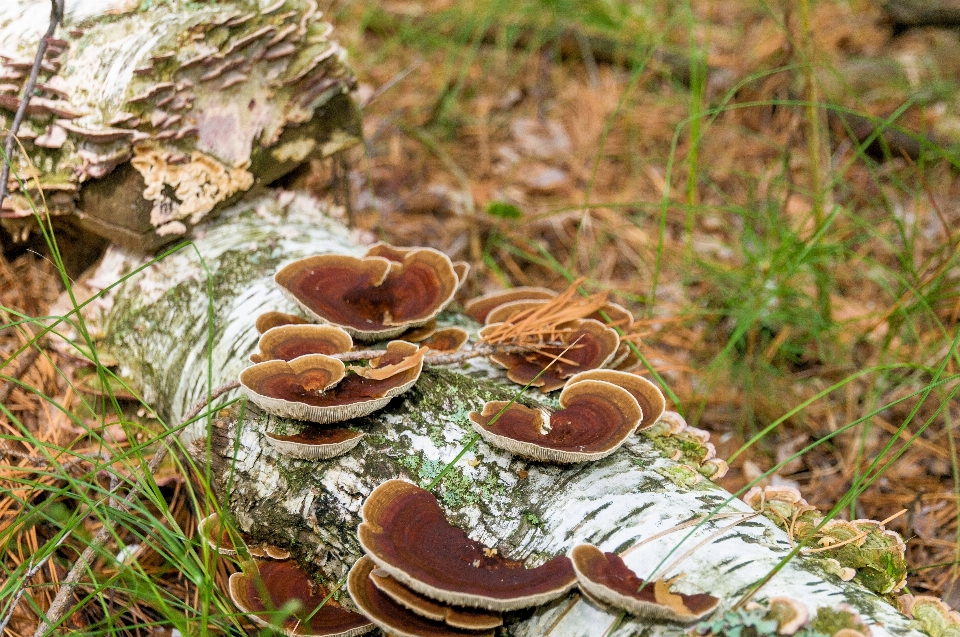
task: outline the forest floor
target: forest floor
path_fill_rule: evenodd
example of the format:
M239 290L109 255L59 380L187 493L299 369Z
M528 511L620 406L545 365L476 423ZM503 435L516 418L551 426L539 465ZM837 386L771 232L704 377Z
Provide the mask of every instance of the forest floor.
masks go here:
M957 340L960 315L960 187L958 155L946 150L960 141L960 98L945 69L960 58L957 30L895 27L873 1L821 2L802 12L807 3L631 2L355 2L334 4L326 12L357 73L367 142L351 153L351 220L374 237L400 245L430 245L473 265L468 295L520 284L564 289L573 277L586 276L590 290L606 290L644 322L643 352L668 384L688 422L711 432L720 457L730 459L731 470L720 484L733 491L780 464L766 482L796 485L812 505L826 511L847 496L843 517L883 519L906 510L888 525L906 538L910 592L943 596L952 607L960 606L959 475L954 423L959 421ZM10 251L0 263L0 306L43 316L63 288L57 270L40 255ZM64 446L80 434L43 399L15 388L3 404L40 438ZM53 352L27 367L21 381L69 408L75 398L59 372L70 365ZM286 182L331 197L332 164L318 162ZM188 504L172 474L167 485L184 529L191 525ZM0 357L29 339L10 330L0 333ZM22 483L0 505L4 516L31 487ZM38 547L25 537L18 547L20 564ZM880 119L841 121L847 111ZM45 582L63 578L52 562ZM889 135L892 123L915 135Z

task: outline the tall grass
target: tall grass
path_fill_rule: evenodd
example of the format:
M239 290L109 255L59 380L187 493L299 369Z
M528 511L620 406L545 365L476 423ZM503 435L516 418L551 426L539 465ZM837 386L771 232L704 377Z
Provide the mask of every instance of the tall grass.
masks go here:
M952 431L958 386L957 319L947 313L958 294L956 232L939 242L928 240L920 220L904 214L904 207L937 199L938 165L960 161L933 148L931 158L899 170L872 158L867 148L896 118L878 119L874 136L830 157L822 121L827 110L844 111L845 106L820 103L815 80L819 57L810 38L811 3L802 2L800 58L748 74L719 95L709 95L700 6L689 0L676 6L619 1L491 0L429 12L418 18L389 15L375 2L335 7L340 30L355 25L378 37L378 49L356 51L354 59L362 71L411 51L427 57L437 90L414 109L396 115L408 129L421 127L455 158L461 131L473 122L470 106L478 91L475 72L518 82L532 62L544 58L563 70L559 41L568 28L614 41L613 58L623 63L622 88L588 164L583 200L551 203L515 220L499 217L484 220L482 254L485 276L506 284L514 282L508 258L535 277L556 281L586 274L590 290L609 288L612 280L591 275L617 233L630 226L649 232L646 258L619 292L625 302L650 320L680 319L676 329L692 336L686 351L696 379L658 363L669 349L662 333L641 348L647 367L693 424L732 431L740 443L728 458L763 463L758 480L774 475L795 459L830 459L827 449L856 449L828 514L860 517L862 495L897 466L920 438L944 436L952 464L948 489L960 499L960 477ZM39 205L35 216L74 311L64 316L31 317L1 306L4 330L20 330L26 344L0 364L0 382L12 382L39 407L84 433L68 445L51 443L45 432L31 429L5 404L0 409L7 424L0 441L41 461L36 465L2 457L7 506L0 531L5 581L0 587L0 622L18 602L18 611L42 618L55 588L50 568L62 577L100 528L110 528L112 539L99 549L60 622L84 621L77 629L88 635L144 634L155 626L173 627L185 635L231 632L241 625L219 587L230 567L194 537L196 512L216 509L207 477L176 444L180 424L140 418L109 389L117 378L102 362L81 311L87 302L74 298L52 227ZM653 198L598 187L599 176L610 167L607 144L624 137L636 146L656 52L664 48L687 53L689 81L654 85L680 114L670 121L659 156L629 154L631 179L639 180L648 166L663 167L663 192ZM37 348L69 388L72 376L50 352L51 340L69 341L66 331L76 335L75 351L85 352L107 392L97 401L79 396L73 404L9 375L14 360L28 348ZM760 175L741 167L719 175L704 147L723 131L736 130L739 141L765 147L775 144L775 129L749 126L750 112L798 123L803 135L777 147ZM578 216L573 242L547 241L528 230L530 220L560 219L574 211ZM707 217L719 217L731 230L722 234L730 258L719 258L702 249L706 233L699 227ZM173 489L147 471L149 457L162 445L173 449L167 472L185 479ZM780 75L804 79L809 90L788 98L762 92L763 85ZM792 432L809 434L808 444L778 460L775 441ZM611 214L603 233L587 234L587 224L600 209ZM891 431L877 428L877 418L909 405ZM115 422L133 443L118 444L103 434ZM682 300L663 304L667 285L681 290ZM505 68L488 61L491 47L509 60ZM798 199L810 204L805 212L787 213ZM24 576L39 563L45 568L27 582ZM953 569L955 561L918 567ZM751 475L731 484L742 491ZM128 513L117 508L120 500L131 502Z
M950 478L942 483L945 502L959 495L960 478L950 425L956 414L957 328L958 266L956 220L938 204L951 180L946 171L958 165L959 155L911 132L923 150L915 162L890 152L877 160L873 148L904 114L931 99L922 87L873 122L873 131L865 138L831 136L825 121L834 115L870 115L856 108L864 99L856 93L825 103L818 78L840 76L822 42L829 37L817 10L832 3L801 2L791 15L773 4L735 7L748 19L773 21L783 38L785 53L766 66L758 65L718 92L709 82L706 63L711 34L730 27L710 24L714 3L585 3L576 7L546 0L508 3L492 1L473 11L459 5L414 18L394 17L388 47L404 46L429 56L440 52L459 66L456 75L431 81L459 87L445 102L446 125L438 139L455 149L458 129L485 124L472 119L474 99L490 75L503 84L529 84L530 60L560 48L563 28L609 37L620 43L618 95L591 157L577 157L588 169L573 199L506 203L522 210L522 217L485 219L483 260L488 276L505 284L524 283L520 277L558 282L585 274L591 290L611 288L641 316L672 321L642 349L675 391L674 404L699 426L732 431L745 445L732 457L759 462L767 475L786 466L777 443L799 434L810 442L784 458L806 460L808 469L832 462L839 473L825 505L833 515L863 516L863 492L877 493L878 476L898 471L905 455L922 453L916 442L940 441L949 448ZM631 278L593 273L623 228L638 227L654 239ZM646 107L666 103L672 107L663 144L649 157L618 150L628 141L636 146ZM688 71L671 83L655 83L654 51L686 54ZM565 64L555 55L556 75L581 88L584 100L594 99L577 56ZM693 374L670 370L670 328L690 336L685 353ZM635 197L645 165L665 169L660 196ZM600 188L598 177L617 168L611 157L614 152L629 155L626 185ZM562 117L577 105L553 96L553 114L536 105L536 116ZM719 258L703 247L714 233L729 254ZM737 164L737 144L767 159ZM503 69L490 50L503 51L519 66ZM724 230L703 230L702 222L718 217ZM563 225L569 236L544 236L548 228ZM575 110L564 120L572 128L581 125ZM535 32L523 41L514 36L525 27ZM487 53L476 53L481 32ZM753 43L743 37L744 56ZM914 401L904 412L903 395ZM715 140L735 139L727 148Z

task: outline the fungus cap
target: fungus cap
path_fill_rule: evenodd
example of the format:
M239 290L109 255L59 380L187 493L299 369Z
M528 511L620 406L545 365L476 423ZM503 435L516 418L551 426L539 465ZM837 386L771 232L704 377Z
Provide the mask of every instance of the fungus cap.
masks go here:
M359 542L375 563L402 584L432 599L455 605L504 611L540 605L565 594L577 580L568 557L558 556L535 568L525 568L522 562L507 559L494 553L448 522L435 497L428 491L402 480L390 480L375 488L362 507L362 522L358 529Z
M353 346L352 338L347 332L338 327L330 325L300 325L294 324L274 327L263 332L259 340L259 352L250 356L251 362L256 363L272 360L281 360L290 361L295 358L309 354L320 354L329 355L349 351Z
M239 378L241 389L259 408L275 415L314 422L336 422L322 419L323 415L317 408L321 406L317 404L318 394L336 385L345 377L345 367L341 361L321 354L310 354L290 361L274 360L258 363L243 370Z
M517 287L488 294L472 299L464 304L464 313L471 318L482 324L487 323L488 314L496 308L506 303L521 300L533 300L537 299L548 300L556 297L556 292L547 288L539 287Z
M316 320L341 326L355 338L366 341L395 337L408 329L422 325L434 318L452 299L460 282L449 257L435 250L422 248L408 252L400 263L381 256L372 256L360 258L342 255L320 255L293 262L276 273L275 281L287 295Z
M602 367L612 358L620 343L616 331L593 319L578 319L565 324L565 330L560 337L560 344L544 346L536 352L514 353L499 353L491 355L490 359L507 369L507 377L517 384L534 386L546 393L562 388L569 377L579 372ZM491 324L480 330L481 338L486 331L499 324ZM563 360L552 361L562 355ZM572 348L566 348L575 343Z
M663 393L657 386L645 378L632 374L615 370L601 369L584 371L572 376L567 381L568 385L585 380L599 380L611 383L626 390L636 399L642 410L643 416L637 430L646 429L658 421L665 411L666 403Z
M311 324L308 320L295 315L276 311L269 311L257 317L256 324L256 330L261 335L272 328L284 325Z
M502 625L502 616L500 612L450 606L430 599L401 584L382 569L376 568L369 573L369 577L375 586L392 600L414 613L429 620L444 623L455 628L460 628L473 631L478 630L490 630Z
M617 554L603 552L593 545L580 544L571 551L571 557L578 580L578 586L592 597L637 616L669 620L687 623L703 617L717 608L720 600L716 597L706 594L677 594L669 592L669 583L661 579L649 583L641 579L630 569Z
M384 353L376 358L369 359L369 367L351 366L350 370L362 377L373 380L384 380L405 372L413 372L417 378L422 370L423 360L428 348L422 347L403 341L392 341L388 345Z
M465 345L469 338L469 333L464 329L457 327L448 327L436 331L428 337L421 341L421 344L429 348L431 351L439 353L452 353L458 351Z
M363 614L386 633L396 637L493 637L494 633L492 629L463 629L451 626L438 620L432 620L414 612L388 595L377 586L371 575L376 568L376 563L368 556L363 556L354 564L348 575L347 586L351 599Z
M237 546L234 542L230 533L224 526L218 513L214 513L199 521L197 527L199 535L207 542L208 546L222 555L232 556L238 554ZM236 536L247 549L250 555L256 557L263 557L276 560L282 560L290 557L289 551L269 544L263 544L250 546L246 541L242 533L236 532Z
M207 543L210 548L223 555L231 556L237 554L237 549L229 533L222 524L219 514L214 513L198 521L197 528L199 534Z
M523 298L507 301L495 307L488 312L485 318L485 324L490 324L509 321L519 313L546 305L554 296L541 299ZM633 316L626 308L614 303L607 303L597 311L583 317L595 320L605 325L618 327L622 329L627 328L633 323Z
M805 604L798 600L787 596L772 596L768 601L769 609L767 614L778 622L777 634L789 636L794 634L808 622L810 618L809 612Z
M364 256L379 256L395 262L402 263L407 255L411 252L423 248L409 248L399 247L380 241L370 246ZM453 261L452 264L458 279L458 287L464 283L470 270L470 264L464 261Z
M385 406L391 399L407 390L415 384L422 370L422 358L425 351L409 343L397 341L389 343L386 352L378 358L380 370L390 368L384 378L370 378L354 372L344 377L346 370L341 361L321 354L304 355L291 361L269 361L253 365L242 372L240 378L242 390L261 408L277 415L323 424L338 422L367 415ZM309 372L314 371L319 381L310 387L304 387L296 371L302 368ZM320 380L321 370L326 366L341 370L339 378L334 375L326 386ZM364 370L366 375L374 375L378 366L369 368L351 367L350 371Z
M235 605L256 623L266 627L273 625L275 610L294 600L300 602L300 608L282 621L280 628L286 635L304 637L354 637L371 631L375 626L362 615L345 609L332 599L323 603L329 592L323 587L315 583L292 561L257 563L258 575L235 573L229 579L229 594ZM264 601L260 590L266 591L269 599Z
M561 409L545 418L543 412L517 404L510 405L505 401L491 401L485 404L482 413L472 412L468 415L474 427L487 443L517 455L539 461L562 463L574 463L595 460L608 456L618 449L635 429L642 418L642 412L635 398L625 389L604 381L584 380L567 386L560 395ZM499 418L493 419L505 409Z
M308 460L321 460L333 458L345 454L358 445L365 434L348 429L340 428L331 428L315 425L307 425L299 433L287 435L266 432L265 437L268 443L283 454L290 457Z

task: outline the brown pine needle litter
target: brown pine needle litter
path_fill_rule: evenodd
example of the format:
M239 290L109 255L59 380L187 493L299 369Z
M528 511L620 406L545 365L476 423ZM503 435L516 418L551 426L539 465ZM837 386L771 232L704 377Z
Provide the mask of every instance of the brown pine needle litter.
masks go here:
M514 345L528 347L535 352L546 346L555 346L559 344L563 334L576 331L568 324L572 321L588 317L599 311L607 304L608 292L597 293L584 297L579 295L578 289L586 279L582 277L575 281L565 290L552 299L541 305L518 312L502 323L489 326L484 332L480 342L490 345Z

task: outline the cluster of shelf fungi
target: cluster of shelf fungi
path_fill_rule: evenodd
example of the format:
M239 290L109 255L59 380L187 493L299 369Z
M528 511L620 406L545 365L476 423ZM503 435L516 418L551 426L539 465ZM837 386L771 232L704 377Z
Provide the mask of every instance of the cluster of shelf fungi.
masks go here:
M632 338L633 317L627 309L605 301L575 302L575 288L560 294L541 288L517 288L468 301L463 313L482 324L474 351L464 350L469 334L460 327L438 329L436 320L464 280L469 268L430 248L401 249L378 242L362 257L323 255L295 261L276 272L275 281L309 318L270 311L258 317L259 348L240 377L241 391L272 417L263 438L281 453L300 459L323 460L347 453L364 438L348 421L378 410L416 383L425 362L449 362L449 354L485 355L505 369L510 380L546 393L560 389L559 410L534 409L515 402L491 401L468 417L479 436L491 445L528 460L562 464L588 462L614 453L635 431L647 430L652 440L674 441L673 459L690 465L691 473L716 479L728 469L702 431L688 426L680 415L666 410L665 397L654 384L629 371L640 363ZM390 480L377 486L364 502L357 540L365 552L345 578L352 609L310 578L282 549L268 546L236 547L244 542L215 515L201 522L200 533L220 553L258 557L230 579L229 593L235 604L256 623L278 627L289 635L359 636L377 627L396 637L456 635L493 636L503 623L502 613L545 604L576 588L595 604L654 620L690 623L710 615L722 601L709 593L675 594L668 579L642 580L619 556L585 543L532 569L500 555L449 523L433 493L403 480ZM801 601L773 596L760 609L779 635L810 629L810 615ZM767 515L818 515L797 493L771 488L749 493L748 502ZM832 616L830 634L841 637L868 636L870 630L849 607ZM378 350L358 350L354 342L372 343L394 338ZM916 608L933 608L929 599L917 597ZM896 536L893 546L900 551L903 542ZM659 447L671 456L670 443ZM879 528L884 537L897 535Z

